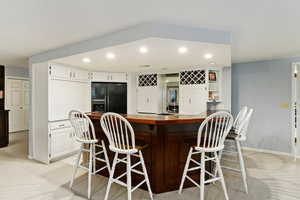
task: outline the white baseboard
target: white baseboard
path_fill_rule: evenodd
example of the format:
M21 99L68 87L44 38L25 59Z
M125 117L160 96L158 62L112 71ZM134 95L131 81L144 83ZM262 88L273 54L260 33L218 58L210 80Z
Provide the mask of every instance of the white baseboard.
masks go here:
M266 153L277 155L292 157L294 158L294 155L291 153L281 152L269 150L264 149L260 149L247 147L242 147L243 150L249 151L253 151L257 152ZM300 156L296 156L297 159L300 159Z

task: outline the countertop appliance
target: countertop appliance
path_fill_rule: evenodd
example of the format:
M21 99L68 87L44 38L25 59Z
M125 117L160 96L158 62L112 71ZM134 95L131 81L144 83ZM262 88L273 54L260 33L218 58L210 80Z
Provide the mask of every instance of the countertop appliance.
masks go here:
M92 99L92 104L91 102L93 112L112 112L126 114L127 112L127 83L116 83L96 82L92 82L92 93L91 91Z

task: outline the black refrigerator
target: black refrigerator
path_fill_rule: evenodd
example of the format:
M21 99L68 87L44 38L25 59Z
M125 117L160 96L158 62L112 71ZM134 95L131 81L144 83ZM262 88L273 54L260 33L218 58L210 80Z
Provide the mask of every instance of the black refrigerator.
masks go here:
M114 83L96 82L92 82L92 111L95 112L113 112L117 113L126 114L127 112L127 84L125 83Z

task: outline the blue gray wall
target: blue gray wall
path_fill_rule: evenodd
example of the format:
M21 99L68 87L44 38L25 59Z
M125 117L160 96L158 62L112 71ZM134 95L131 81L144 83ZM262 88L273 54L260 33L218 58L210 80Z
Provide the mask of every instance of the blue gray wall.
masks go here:
M235 117L241 107L245 105L254 108L254 112L252 120L249 126L248 137L246 144L247 147L281 152L290 153L292 148L291 143L291 134L292 134L290 105L291 101L291 63L296 62L300 62L300 58L294 58L292 59L286 59L267 61L256 62L237 64L233 64L232 69L232 110ZM281 104L288 103L290 107L286 108Z
M22 67L14 67L6 66L5 69L5 75L8 76L15 76L29 78L29 68L27 67L28 68Z

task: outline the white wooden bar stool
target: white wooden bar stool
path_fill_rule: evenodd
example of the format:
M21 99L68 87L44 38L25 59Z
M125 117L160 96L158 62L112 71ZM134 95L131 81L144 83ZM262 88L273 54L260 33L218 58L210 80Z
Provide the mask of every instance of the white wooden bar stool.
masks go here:
M241 173L245 190L246 194L248 191L247 177L245 164L241 147L241 143L247 140L247 131L248 127L253 111L253 109L249 109L245 114L245 109L242 109L238 115L236 121L238 121L226 139L226 143L225 148L222 153L221 151L219 156L220 160L223 154L231 156L237 155L237 160L233 160L227 159L223 157L222 160L226 162L235 163L239 163L239 168L237 168L227 165L225 165L223 161L222 166L222 168L228 169L237 172ZM230 145L230 141L233 141L233 145Z
M112 168L110 175L105 197L104 199L107 200L112 183L116 183L121 185L127 187L128 200L132 200L132 192L145 183L147 184L149 194L151 199L153 199L153 195L151 189L141 149L135 145L135 135L132 127L128 121L122 116L118 114L114 113L104 113L101 118L100 121L102 128L108 139L109 143L109 147L111 151L115 152ZM139 183L139 184L132 188L131 177L131 172L142 175L144 176L144 180ZM114 179L114 174L116 167L119 163L126 163L126 172L115 178ZM139 162L132 165L131 160L131 156L139 157ZM125 183L120 180L122 178L126 176L128 181ZM135 168L141 164L143 172L136 169ZM126 156L122 158L119 158L119 154Z
M219 158L217 153L223 150L224 146L224 141L232 126L233 122L233 118L231 114L227 112L222 111L213 114L208 117L202 122L198 131L197 144L196 146L190 148L190 149L185 166L179 190L179 194L181 194L185 180L186 178L198 187L200 188L200 200L204 200L204 184L217 181L221 181L225 196L226 200L229 200L226 187L221 167ZM217 169L217 174L215 175L205 169L205 162L210 161L215 162ZM200 170L201 171L200 176L200 184L196 183L193 179L188 176L188 172L196 170ZM201 161L199 162L191 157L196 154L201 154ZM205 174L209 175L211 179L205 180ZM195 167L189 167L191 162L197 166ZM212 157L206 155L206 153L214 154Z
M98 141L95 136L95 132L94 127L89 117L85 114L79 111L73 110L69 112L69 119L74 129L74 136L77 142L81 144L77 159L74 165L74 169L70 183L70 189L72 187L78 168L82 168L88 170L88 200L91 196L91 175L103 170L106 169L110 172L110 166L108 158L106 149L103 141L100 142L102 143L97 145ZM81 157L83 152L89 152L89 158L88 165L87 167L80 163ZM99 169L96 169L96 161L100 161L105 163L105 166ZM96 152L96 147L100 151ZM86 145L89 148L85 148Z

